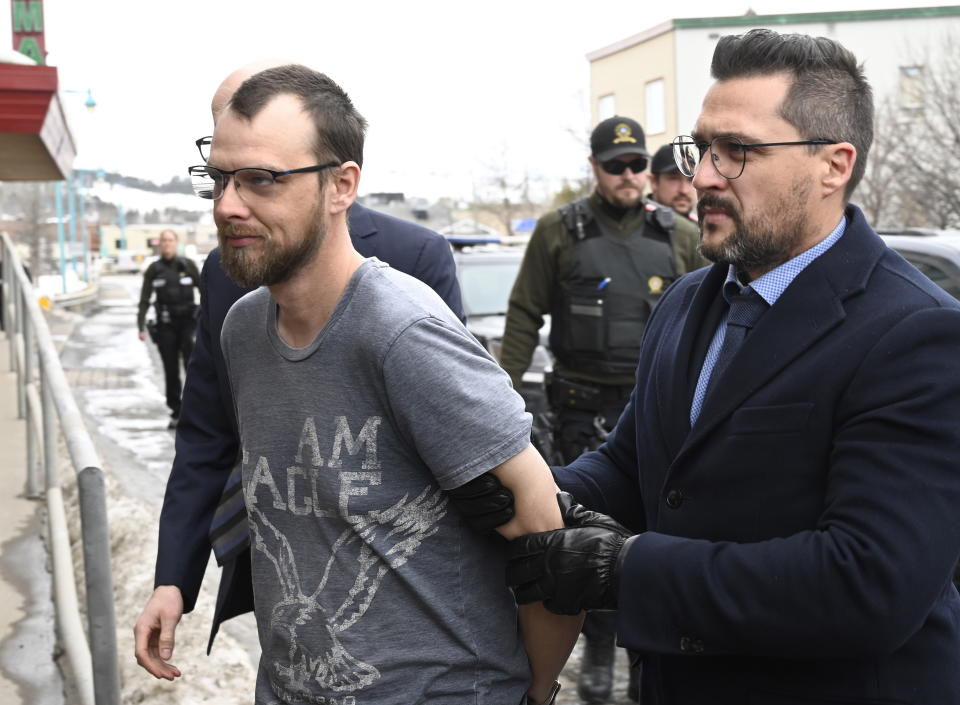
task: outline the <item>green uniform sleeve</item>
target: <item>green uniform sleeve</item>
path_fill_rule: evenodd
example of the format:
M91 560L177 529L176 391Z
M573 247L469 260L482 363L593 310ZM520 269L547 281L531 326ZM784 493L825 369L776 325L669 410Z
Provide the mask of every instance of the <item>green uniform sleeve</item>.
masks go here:
M678 275L682 275L711 264L711 262L702 256L697 249L699 244L699 227L684 216L678 215L676 219L676 225L674 231L673 241L675 260Z
M146 315L152 294L152 282L155 272L154 264L151 264L147 269L144 275L138 308L137 325L140 332L144 331Z
M539 331L543 323L543 315L550 312L557 279L558 233L563 234L563 226L554 212L539 220L530 239L516 280L510 296L501 351L501 365L511 378L515 389L520 389L523 374L529 367L534 350L539 341Z

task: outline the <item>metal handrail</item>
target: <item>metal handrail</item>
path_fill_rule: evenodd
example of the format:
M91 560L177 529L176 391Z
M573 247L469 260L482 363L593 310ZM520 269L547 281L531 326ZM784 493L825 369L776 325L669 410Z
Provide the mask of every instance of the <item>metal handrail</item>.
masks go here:
M61 646L65 650L81 705L120 705L120 689L110 548L102 465L69 386L50 332L31 284L8 235L2 232L3 300L2 315L10 345L11 369L16 371L20 416L27 419L28 467L28 492L43 487L46 496L52 557L56 618ZM78 480L88 625L85 633L79 611L76 584L60 486L56 453L58 431L62 433ZM38 382L40 386L40 405L36 404ZM40 365L33 365L34 347ZM40 483L40 458L45 472ZM33 379L35 371L39 373L37 383Z

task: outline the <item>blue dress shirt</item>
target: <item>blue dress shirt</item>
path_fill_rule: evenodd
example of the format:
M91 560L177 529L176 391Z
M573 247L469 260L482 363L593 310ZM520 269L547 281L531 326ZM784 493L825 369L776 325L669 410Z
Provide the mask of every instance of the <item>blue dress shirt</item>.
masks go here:
M730 265L727 277L722 292L729 305L729 297L749 288L756 292L772 307L780 296L790 284L809 264L835 244L844 233L847 221L843 216L838 225L826 238L807 250L770 271L745 286L739 280L734 266ZM690 411L690 424L694 425L701 411L712 372L724 343L728 312L725 310L711 341L698 380Z

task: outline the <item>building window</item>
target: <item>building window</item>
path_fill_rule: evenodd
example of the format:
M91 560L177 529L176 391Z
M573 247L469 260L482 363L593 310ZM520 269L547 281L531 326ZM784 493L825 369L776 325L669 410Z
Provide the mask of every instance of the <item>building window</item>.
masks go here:
M925 82L924 67L919 65L900 66L899 87L899 100L901 109L906 113L915 115L922 114L925 101Z
M614 94L608 94L598 98L597 106L598 118L598 122L602 121L608 118L613 117L616 113L615 99Z
M647 134L658 134L666 131L666 115L663 78L645 84L645 120L644 124Z

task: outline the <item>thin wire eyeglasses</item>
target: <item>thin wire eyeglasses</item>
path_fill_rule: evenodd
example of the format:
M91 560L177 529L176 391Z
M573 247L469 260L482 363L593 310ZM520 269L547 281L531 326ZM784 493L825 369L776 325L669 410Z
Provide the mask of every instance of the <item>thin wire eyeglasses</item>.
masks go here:
M276 178L299 173L318 172L328 168L339 166L339 162L334 161L329 163L282 171L276 171L260 168L242 168L230 171L206 165L191 166L188 170L195 196L210 200L217 200L223 196L228 179L232 176L239 196L246 202L271 199L276 195L282 185Z
M822 145L837 144L838 141L820 138L811 140L764 143L743 143L739 138L730 136L719 136L708 142L696 141L692 136L680 135L673 140L674 159L681 173L692 178L695 174L704 155L709 150L712 162L719 175L731 181L741 176L745 167L746 156L749 151L768 147L802 145Z

